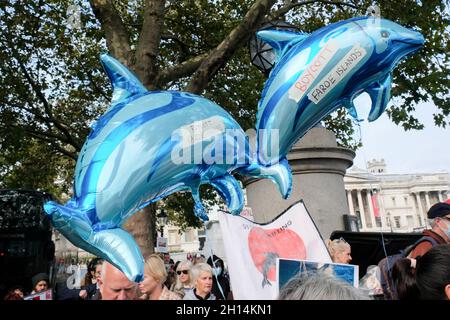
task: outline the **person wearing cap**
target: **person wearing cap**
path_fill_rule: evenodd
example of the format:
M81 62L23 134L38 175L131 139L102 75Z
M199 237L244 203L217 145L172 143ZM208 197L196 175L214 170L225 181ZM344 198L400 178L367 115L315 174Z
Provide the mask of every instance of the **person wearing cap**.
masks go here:
M31 294L39 293L40 292L45 291L48 289L49 283L49 278L47 274L45 273L39 273L32 277L32 290Z
M450 244L450 203L444 202L440 202L433 205L429 210L427 214L428 218L432 221L430 222L432 229L423 231L423 236L432 238L436 242L435 244ZM434 244L428 241L423 241L418 244L411 252L408 256L408 258L417 258L418 256L422 256L432 248Z

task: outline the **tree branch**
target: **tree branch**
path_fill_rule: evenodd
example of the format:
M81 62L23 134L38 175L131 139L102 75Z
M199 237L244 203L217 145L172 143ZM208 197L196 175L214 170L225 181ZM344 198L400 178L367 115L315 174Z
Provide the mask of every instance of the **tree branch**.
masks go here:
M160 72L157 78L156 82L158 87L162 87L168 83L172 81L183 77L190 76L203 62L208 56L208 52L197 56L185 61L180 64L170 67Z
M291 3L287 4L269 15L270 16L270 20L276 20L288 13L291 10L296 7L297 7L318 2L320 3L327 4L337 5L348 6L355 9L360 9L356 5L339 1L332 1L316 0L312 0L310 1L303 1L301 2L291 1Z
M25 128L25 130L30 136L42 141L46 142L52 145L53 148L59 152L75 160L76 161L78 156L77 153L71 152L56 144L54 140L47 138L48 135L44 133Z
M81 146L72 136L68 129L59 121L54 117L52 112L51 107L46 98L44 94L43 94L38 86L31 77L22 61L18 56L15 51L13 51L16 59L25 77L32 88L36 94L38 98L43 104L46 113L51 122L57 129L63 133L67 140L69 144L70 144L77 150L81 150Z
M164 19L165 9L165 0L146 0L145 3L143 25L139 37L135 58L139 63L135 64L134 70L144 85L149 89L155 89L155 82L158 71L157 59L159 55L159 50Z
M131 52L128 32L119 14L115 8L111 0L90 0L91 6L95 15L100 22L103 31L105 35L107 46L111 54L127 66L131 64L130 58Z
M220 68L222 68L232 55L239 49L241 45L247 41L263 20L265 16L276 1L277 0L258 0L249 9L241 23L230 32L227 36L209 55L202 63L191 79L187 87L187 91L200 94L207 86L209 81L213 78Z

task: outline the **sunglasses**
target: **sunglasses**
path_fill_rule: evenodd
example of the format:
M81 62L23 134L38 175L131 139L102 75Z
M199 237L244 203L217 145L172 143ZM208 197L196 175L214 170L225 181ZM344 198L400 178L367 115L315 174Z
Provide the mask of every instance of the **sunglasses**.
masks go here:
M180 270L176 272L178 275L181 275L182 273L186 275L187 275L189 271L187 270Z

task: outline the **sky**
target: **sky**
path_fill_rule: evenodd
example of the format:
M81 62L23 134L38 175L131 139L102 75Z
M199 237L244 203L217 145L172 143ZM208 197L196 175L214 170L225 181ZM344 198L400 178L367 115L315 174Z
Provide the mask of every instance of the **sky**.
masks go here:
M375 159L384 159L387 166L387 173L433 173L441 171L446 171L450 173L450 128L442 128L434 125L433 114L438 108L432 103L422 103L417 105L414 115L426 126L421 130L413 130L405 131L402 127L395 124L389 119L386 113L374 122L370 123L366 120L360 124L360 132L356 133L356 137L362 139L363 147L357 150L353 165L363 169L367 169L366 162ZM370 109L370 97L364 93L355 99L355 105L359 114L359 118L366 119Z

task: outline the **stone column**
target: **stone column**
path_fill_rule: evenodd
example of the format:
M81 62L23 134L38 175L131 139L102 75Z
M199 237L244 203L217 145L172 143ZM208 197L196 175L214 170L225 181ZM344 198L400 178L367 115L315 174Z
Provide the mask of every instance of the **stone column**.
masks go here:
M355 215L354 207L353 205L352 190L347 190L347 197L349 209L349 212L351 215Z
M283 199L274 183L267 179L258 180L243 178L243 182L246 188L248 204L252 209L255 221L261 223L269 222L296 201L303 199L306 207L324 239L328 238L334 230L344 230L343 214L349 213L343 178L347 170L353 163L355 153L349 149L337 147L336 138L334 134L324 128L314 127L294 146L288 156L289 163L293 173L293 181L292 192L288 200Z
M438 194L439 202L443 202L444 201L442 195L441 191L438 191Z
M419 209L419 212L422 217L423 220L424 218L423 225L426 226L427 224L427 217L426 213L423 212L423 207L421 203L420 196L420 191L419 193L415 193L415 196L417 201L417 205Z
M408 195L408 199L411 199L414 211L414 220L417 227L420 227L420 219L419 221L418 217L420 214L415 204L414 198L410 195Z
M372 228L377 228L375 219L373 206L371 197L370 190L366 190L366 196L368 204L369 210L370 219L372 224Z
M361 219L362 229L368 229L365 216L365 212L362 198L361 194L361 190L357 190L357 196L358 204L360 211L360 215Z
M425 192L425 196L426 204L427 208L426 206L426 211L428 211L431 206L431 204L429 194L428 192Z

